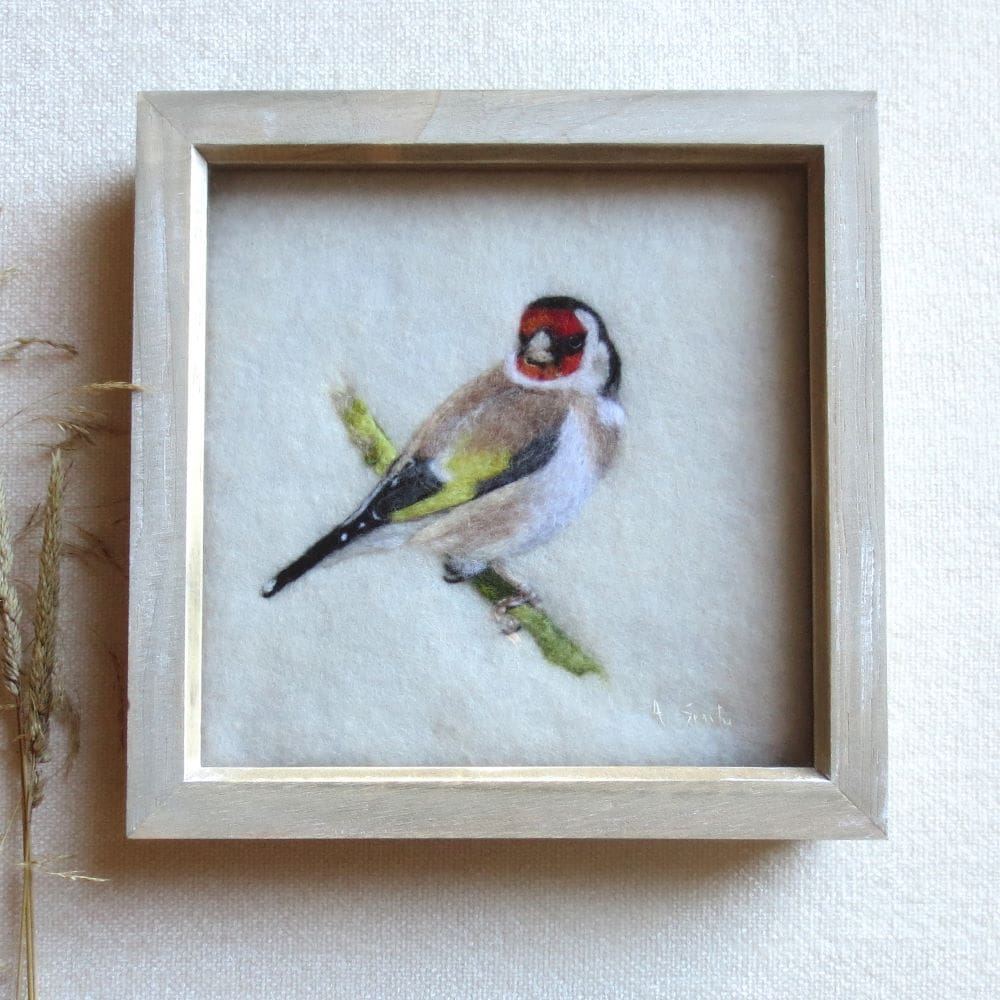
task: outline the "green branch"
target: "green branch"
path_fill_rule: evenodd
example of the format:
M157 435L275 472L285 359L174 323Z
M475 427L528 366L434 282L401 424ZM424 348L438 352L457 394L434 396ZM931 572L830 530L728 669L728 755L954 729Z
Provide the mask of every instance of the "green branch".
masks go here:
M595 674L606 677L603 667L580 647L540 609L529 605L522 605L510 609L507 613L532 637L546 660L577 676ZM381 476L386 472L398 453L390 439L374 418L364 402L348 388L333 391L333 399L336 410L353 444L358 448L366 464ZM482 597L492 605L517 593L515 587L491 567L467 581Z

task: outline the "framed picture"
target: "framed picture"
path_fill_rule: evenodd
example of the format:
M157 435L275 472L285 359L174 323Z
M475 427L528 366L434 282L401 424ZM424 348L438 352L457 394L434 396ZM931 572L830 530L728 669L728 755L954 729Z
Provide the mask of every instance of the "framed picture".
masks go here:
M854 93L152 93L139 97L136 215L133 442L127 828L131 837L330 837L870 838L884 836L886 752L876 119L874 96Z

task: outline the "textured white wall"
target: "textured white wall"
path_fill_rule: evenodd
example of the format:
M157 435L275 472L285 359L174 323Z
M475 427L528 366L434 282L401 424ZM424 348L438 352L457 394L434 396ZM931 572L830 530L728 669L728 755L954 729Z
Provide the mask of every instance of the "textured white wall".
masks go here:
M203 844L124 843L119 689L112 655L123 653L125 581L116 570L69 567L64 638L67 683L82 705L82 751L69 778L54 778L37 818L38 850L52 869L80 868L110 880L97 885L42 877L38 901L43 995L62 998L517 997L987 998L998 994L996 784L998 543L998 212L996 52L1000 51L1000 24L994 3L724 3L700 0L658 5L585 0L367 3L87 3L78 7L13 0L0 15L0 269L15 268L0 288L1 339L26 333L72 340L84 350L79 361L0 368L1 419L52 388L128 374L133 96L141 88L858 88L879 90L882 158L891 745L891 840L872 844L523 843L381 844L293 843ZM73 468L74 519L124 547L125 440L112 437ZM22 518L40 489L39 427L23 417L3 425L0 458ZM16 938L15 850L3 850L0 958L10 963ZM13 772L3 802L13 803Z

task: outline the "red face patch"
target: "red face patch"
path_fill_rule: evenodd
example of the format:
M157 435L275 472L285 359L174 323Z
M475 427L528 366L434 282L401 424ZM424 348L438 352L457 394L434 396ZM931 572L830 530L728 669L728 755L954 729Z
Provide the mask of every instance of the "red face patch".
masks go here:
M561 309L531 308L524 312L521 319L520 332L522 336L530 336L544 328L557 337L568 337L581 334L586 334L586 329L580 321L573 310Z
M532 337L543 330L551 337L552 361L540 364L531 361L519 351L516 363L517 369L523 376L542 381L549 381L572 374L579 368L583 357L583 349L587 331L572 309L531 308L525 311L521 319L519 334L523 351Z

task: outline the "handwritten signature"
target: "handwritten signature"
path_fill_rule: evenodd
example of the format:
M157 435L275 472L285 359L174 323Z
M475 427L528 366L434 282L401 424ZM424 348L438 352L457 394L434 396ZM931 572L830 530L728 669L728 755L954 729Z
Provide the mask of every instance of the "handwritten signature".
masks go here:
M692 702L685 705L680 709L687 725L703 725L732 727L733 719L719 703L710 711L697 710ZM662 709L658 701L654 699L652 703L652 713L661 726L665 725Z

